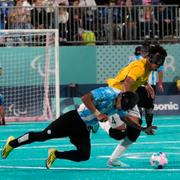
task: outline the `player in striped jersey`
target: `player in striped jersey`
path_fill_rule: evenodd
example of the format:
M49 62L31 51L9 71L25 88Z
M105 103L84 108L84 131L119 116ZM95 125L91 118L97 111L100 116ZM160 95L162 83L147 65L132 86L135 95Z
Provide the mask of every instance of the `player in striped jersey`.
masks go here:
M25 144L29 144L36 141L45 141L50 139L55 138L69 137L72 144L76 146L77 150L63 151L59 151L55 149L49 149L49 153L48 157L46 161L46 167L49 168L51 167L56 158L61 159L66 159L78 162L88 160L90 156L91 147L90 142L90 130L89 126L92 126L100 121L107 121L109 115L117 114L125 121L139 129L146 132L153 131L154 127L146 128L142 127L138 124L129 121L129 119L126 119L126 114L127 110L133 108L137 104L138 100L138 95L133 92L122 92L116 89L109 87L103 87L93 90L82 97L83 102L77 110L73 110L66 113L62 115L43 130L39 132L28 132L21 136L15 139L12 135L9 137L2 151L2 158L5 159L13 149L14 149Z
M141 129L138 129L128 125L123 122L120 117L116 114L111 116L110 116L108 121L106 122L99 122L100 125L103 130L112 138L119 141L120 139L120 141L116 147L108 160L107 165L110 167L115 167L119 166L123 167L127 167L128 165L119 160L119 159L122 155L127 149L130 146L136 141L139 136L141 132ZM131 119L131 121L139 121L140 125L142 123L139 112L137 106L136 106L132 109L127 111L127 117ZM145 133L150 135L154 133L153 131L150 132L144 131Z

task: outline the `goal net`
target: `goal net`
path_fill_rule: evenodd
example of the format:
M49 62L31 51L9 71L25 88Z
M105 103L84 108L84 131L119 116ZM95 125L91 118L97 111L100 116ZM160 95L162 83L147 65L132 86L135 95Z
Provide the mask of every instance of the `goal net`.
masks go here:
M42 29L34 30L0 30L0 68L2 69L2 73L0 77L0 93L4 98L4 105L6 113L6 121L30 121L51 120L57 118L59 115L59 100L60 96L59 91L59 61L58 30L46 30Z

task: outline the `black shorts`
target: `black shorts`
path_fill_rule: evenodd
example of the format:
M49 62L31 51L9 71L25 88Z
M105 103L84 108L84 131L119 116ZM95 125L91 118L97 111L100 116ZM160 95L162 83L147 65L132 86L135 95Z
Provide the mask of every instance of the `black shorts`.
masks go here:
M141 131L133 127L127 125L126 131L123 131L111 128L109 130L109 136L114 139L119 140L124 139L126 137L133 142L135 142L139 136L141 132ZM141 118L139 123L141 126L142 122L142 121Z
M127 126L127 135L128 139L132 141L133 142L135 142L140 135L141 131L142 130L139 130L133 127L129 126ZM142 122L142 121L141 118L139 123L141 126Z
M153 100L150 96L149 98L148 95L146 88L144 86L140 86L137 90L136 92L138 93L139 97L138 107L142 107L146 109L154 108L154 98ZM154 90L155 92L155 86L152 86Z

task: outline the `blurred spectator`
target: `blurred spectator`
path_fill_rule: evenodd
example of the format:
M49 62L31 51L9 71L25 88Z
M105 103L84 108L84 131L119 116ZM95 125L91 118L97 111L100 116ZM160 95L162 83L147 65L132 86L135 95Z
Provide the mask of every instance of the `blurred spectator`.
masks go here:
M67 0L53 0L53 4L57 6L61 4L62 5L68 6L69 5L69 1Z
M155 10L155 17L157 21L158 19L159 30L159 34L162 39L164 35L165 36L172 36L174 34L173 31L175 27L175 21L174 17L175 18L173 14L174 14L173 9L169 7L165 6L164 7L164 3L159 3L162 5L158 7Z
M161 0L134 0L135 5L145 5L149 4L149 3L154 5L158 5Z
M144 0L142 1L143 5L147 5L152 4L152 1L150 0Z
M16 0L16 2L15 7L11 9L9 16L9 22L10 20L9 25L10 25L9 28L12 29L27 29L31 28L31 19L30 14L27 10L27 9L23 7L23 0Z
M67 12L67 8L65 7L65 3L60 3L59 6L59 15L58 19L59 29L59 40L60 42L64 42L67 41L67 34L68 32L67 27L67 23L69 19L69 13Z
M107 35L107 33L109 30L109 25L108 20L109 10L112 10L109 7L109 1L107 0L105 0L101 6L101 7L98 8L97 15L96 14L97 20L97 26L98 28L96 33L96 37L100 37L101 39L105 39Z
M32 8L32 1L30 0L23 0L23 7L31 7L26 9L28 10L31 10Z
M116 0L109 0L109 6L115 6L116 4Z
M116 3L116 5L120 6L125 5L125 0L117 0Z
M79 6L96 6L96 4L95 0L80 0Z
M139 14L140 28L141 26L140 31L141 29L140 34L140 35L146 38L147 39L152 38L156 38L158 37L157 24L157 20L155 18L154 12L154 8L150 2L151 1L147 1L145 2L149 4L147 4L143 7L140 9Z
M9 16L10 11L11 7L13 7L15 3L14 2L13 0L9 0L5 1L0 1L0 29L6 29L8 28L9 20L8 16Z
M34 8L31 11L31 23L35 29L44 29L48 26L47 23L47 17L46 10L41 6L43 6L42 2L43 4L42 0L35 0L34 4Z
M125 7L122 7L122 21L124 25L124 37L127 39L136 39L137 37L137 26L138 14L136 10L137 10L133 5L133 4L132 0L126 0L125 3Z
M125 4L125 0L120 0L116 1L116 4L115 5L119 7L113 7L113 21L115 24L120 23L122 23L122 11L123 7Z
M73 0L71 6L72 4L73 8L69 7L68 10L69 8L69 19L67 23L68 37L68 41L76 41L74 40L78 41L80 37L79 36L79 30L81 27L81 12L79 6L80 0Z
M81 6L85 8L83 8L82 23L82 32L80 32L83 43L83 44L88 45L95 45L95 41L96 41L95 35L93 31L97 28L94 27L97 27L96 18L97 18L97 14L96 14L98 10L96 8L96 4L95 0L80 0L79 6L81 7Z
M55 21L56 23L55 16L55 7L59 6L58 5L55 0L42 0L42 6L46 6L44 8L46 12L46 28L51 28L49 29L55 28Z
M82 17L82 27L83 29L92 31L96 25L96 23L95 19L97 18L96 15L96 10L97 12L96 6L96 2L93 0L80 0L79 6L81 6L85 8L81 9L83 14Z

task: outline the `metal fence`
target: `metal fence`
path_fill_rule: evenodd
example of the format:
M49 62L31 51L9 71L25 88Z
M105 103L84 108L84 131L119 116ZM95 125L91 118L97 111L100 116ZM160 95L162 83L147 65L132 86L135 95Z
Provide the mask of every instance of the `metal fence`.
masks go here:
M60 6L26 7L15 6L10 4L7 6L0 5L0 29L44 29L59 28L59 43L67 45L76 44L111 44L134 43L142 42L146 39L156 39L162 42L180 42L180 10L178 6L169 6L165 5L153 6L134 6L130 7L122 6L107 6L85 7Z

